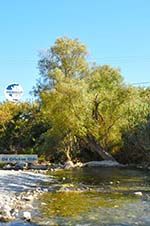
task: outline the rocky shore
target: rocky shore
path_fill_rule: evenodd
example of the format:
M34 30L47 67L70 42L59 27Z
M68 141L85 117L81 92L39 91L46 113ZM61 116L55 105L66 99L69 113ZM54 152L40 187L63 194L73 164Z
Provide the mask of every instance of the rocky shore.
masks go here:
M55 186L48 186L47 182L54 185L55 178L44 174L45 170L43 171L46 167L40 166L34 166L35 169L25 170L11 170L6 169L4 170L0 169L0 222L3 222L19 220L32 221L32 212L34 216L34 210L35 206L34 206L36 199L38 200L40 194L44 192L48 192L48 187L51 189ZM63 165L58 164L49 166L48 170L51 171L76 168L77 167L81 168L82 167L126 167L114 161L93 161L82 164L82 163L73 164L70 160ZM70 189L66 187L60 186L60 191L71 191L75 189L74 187ZM80 188L81 191L86 189L84 188ZM59 187L57 183L57 187ZM43 170L36 170L41 169Z
M26 171L18 171L0 170L0 222L4 222L11 221L17 219L23 219L29 222L32 218L33 202L39 195L40 194L46 191L46 188L42 187L41 185L46 182L50 182L52 179L44 174Z

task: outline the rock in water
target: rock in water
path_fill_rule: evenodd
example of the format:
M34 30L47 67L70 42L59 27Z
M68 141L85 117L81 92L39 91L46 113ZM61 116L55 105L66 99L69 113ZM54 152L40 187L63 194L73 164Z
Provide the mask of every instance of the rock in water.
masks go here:
M25 212L23 212L23 217L26 221L30 221L31 219L31 213L27 211Z
M22 200L28 201L32 201L34 197L32 196L34 195L30 195L28 196L24 196L23 195Z
M138 191L133 193L138 196L143 196L142 192Z
M116 167L123 166L116 161L108 160L104 160L102 161L94 161L88 162L83 165L85 167Z
M14 169L16 170L20 170L27 169L28 163L24 162L18 162L17 164L16 162Z

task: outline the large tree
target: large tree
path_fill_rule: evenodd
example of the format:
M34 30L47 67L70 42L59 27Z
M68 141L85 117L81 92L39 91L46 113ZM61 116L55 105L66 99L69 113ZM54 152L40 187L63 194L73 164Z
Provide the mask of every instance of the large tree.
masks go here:
M122 83L122 77L118 71L107 66L91 68L86 60L87 51L84 45L77 40L73 40L66 38L61 38L55 41L54 46L47 50L47 54L39 60L40 73L45 79L40 91L42 109L46 116L48 121L51 121L52 127L46 135L49 145L54 146L54 142L60 149L64 148L68 157L77 140L83 140L90 145L89 146L93 151L97 151L104 159L113 159L107 152L108 142L111 142L110 136L113 132L116 122L120 120L121 108L123 104L126 93Z
M53 46L49 48L45 51L41 52L40 57L40 61L39 59L38 65L41 77L40 78L34 90L34 91L36 95L40 93L41 91L46 90L53 88L59 78L59 76L62 76L70 78L75 78L77 79L82 78L87 75L89 68L88 69L88 64L86 60L87 56L87 50L85 46L76 39L75 40L67 38L68 37L64 37L62 38L58 38Z

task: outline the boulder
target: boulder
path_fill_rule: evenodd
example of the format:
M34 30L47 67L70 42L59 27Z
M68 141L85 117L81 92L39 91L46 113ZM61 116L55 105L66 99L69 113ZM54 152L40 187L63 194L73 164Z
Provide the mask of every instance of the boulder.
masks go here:
M39 170L47 170L48 169L48 165L38 164L36 164L32 163L34 164L29 164L28 167L28 169Z
M10 164L6 164L8 165L4 165L3 168L5 170L11 170L15 168Z
M24 196L23 195L22 200L28 201L32 201L34 197L32 196L34 195L27 195L29 196Z
M25 221L30 221L31 219L31 213L27 211L26 211L24 212L23 213L23 219L27 220Z
M83 167L117 167L124 166L120 164L116 161L106 160L102 160L104 161L94 161L88 162L84 164L83 163Z
M142 192L138 191L133 193L138 196L143 196Z
M24 162L17 162L14 167L15 170L22 170L27 169L28 165L28 163Z

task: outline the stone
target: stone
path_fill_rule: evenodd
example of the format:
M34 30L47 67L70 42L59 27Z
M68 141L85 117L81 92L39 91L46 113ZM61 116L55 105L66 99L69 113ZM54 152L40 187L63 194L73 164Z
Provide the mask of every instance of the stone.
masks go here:
M41 205L46 206L47 204L43 202L42 201Z
M1 208L0 213L0 221L7 222L7 221L11 221L13 218L11 214L11 207L7 205L5 205Z
M51 178L42 174L37 173L33 172L23 171L1 170L0 175L0 221L3 222L8 222L16 219L20 219L20 217L30 222L31 216L30 210L33 211L33 201L41 192L43 188L39 187L39 182L46 181L51 181ZM30 211L27 213L24 212L23 216L23 211ZM37 190L36 191L35 186L37 186Z
M22 199L23 200L28 201L32 201L33 200L33 196L31 195L27 196L23 196Z
M142 192L138 191L139 192L134 192L135 195L139 196L143 196Z
M13 217L10 217L3 215L0 214L0 222L8 222L14 219Z
M11 164L6 164L8 165L4 165L3 169L6 170L10 170L14 168Z
M11 214L13 217L17 217L19 212L20 211L16 208L14 208L11 210Z
M23 217L26 221L30 221L31 219L31 213L27 211L23 212Z
M24 162L19 162L15 164L14 169L17 170L22 170L27 169L28 163Z
M47 170L48 169L48 165L36 164L33 163L29 165L28 168L28 169L35 170Z
M83 163L83 167L116 167L123 166L116 161L108 160L104 160L102 161L94 161L88 162L84 164Z
M44 187L43 192L48 192L48 190L49 189L45 188Z

